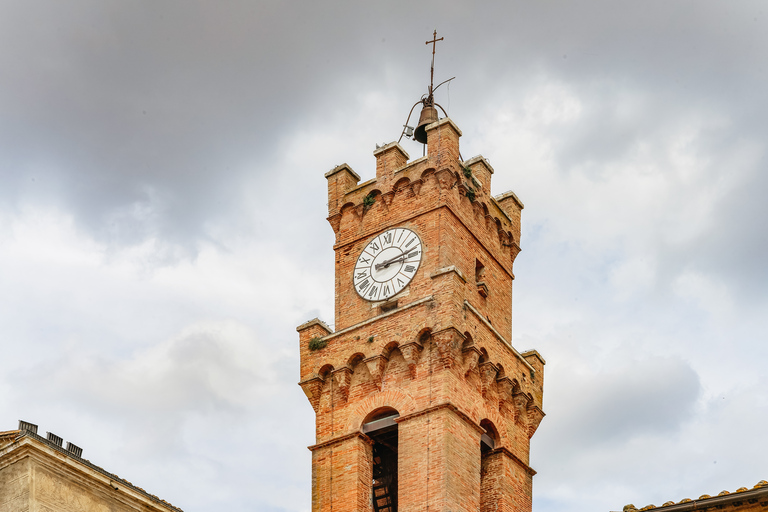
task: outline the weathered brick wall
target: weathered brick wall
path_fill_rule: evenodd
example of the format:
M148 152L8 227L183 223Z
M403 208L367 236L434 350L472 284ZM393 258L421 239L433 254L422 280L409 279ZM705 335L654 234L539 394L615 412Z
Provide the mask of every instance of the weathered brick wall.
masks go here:
M314 447L312 455L313 464L312 479L313 512L331 509L331 500L333 499L333 512L367 512L371 510L371 489L372 473L371 444L368 439L360 435L353 435L328 444Z
M363 420L372 412L383 407L394 408L400 415L398 422L399 511L420 510L481 510L481 484L480 421L489 421L498 432L499 461L488 482L494 482L509 510L530 511L529 441L542 418L543 361L536 352L520 354L509 344L511 335L512 266L519 249L519 222L522 205L513 195L500 196L500 204L490 194L492 167L480 156L461 163L458 148L459 130L448 118L430 126L428 133L428 156L407 163L407 154L395 143L376 149L377 178L358 185L359 177L347 166L340 166L327 174L329 185L329 221L336 235L335 332L317 320L300 325L301 385L316 413L316 444L313 449L313 511L340 510L368 510L370 494L370 449L360 431ZM396 298L397 307L389 312L359 296L352 286L352 273L359 253L372 237L394 226L410 228L420 236L424 252L420 268L409 285ZM310 350L311 340L323 348ZM475 273L479 262L484 271ZM368 505L361 501L367 492Z

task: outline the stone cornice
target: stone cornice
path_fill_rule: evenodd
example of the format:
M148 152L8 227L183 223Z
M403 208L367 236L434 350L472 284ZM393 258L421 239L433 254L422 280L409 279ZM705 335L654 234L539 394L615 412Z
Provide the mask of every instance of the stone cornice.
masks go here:
M465 283L467 282L466 278L463 275L459 269L455 265L450 265L450 266L439 269L430 274L430 278L435 278L441 275L447 274L453 272Z
M492 332L506 347L512 351L515 355L524 365L528 367L532 374L536 374L536 371L532 365L514 348L510 342L505 339L479 311L466 300L464 300L464 305Z
M444 409L449 409L474 428L477 432L481 434L485 433L485 430L468 415L462 411L456 406L448 401L444 403L438 404L416 412L403 416L398 417L394 421L399 424L436 411Z
M521 353L522 357L527 358L531 356L535 356L536 357L540 360L542 364L546 364L546 362L542 355L536 350L534 349L529 349L531 350L526 350Z
M459 127L454 123L450 117L446 117L426 126L425 129L428 132L432 130L436 129L446 124L450 125L457 133L460 137L463 134Z
M470 167L476 163L482 163L488 170L490 174L494 174L494 169L487 160L482 155L478 155L462 162L465 167Z
M346 162L342 164L337 166L332 169L324 175L327 179L328 178L339 172L346 170L348 172L355 178L359 181L361 179L359 175L354 171L352 169Z
M350 433L307 447L310 451L314 451L334 445L356 437L360 438L367 443L372 444L373 442L369 437L361 432L358 431Z
M315 325L317 325L328 332L328 333L332 333L333 331L326 323L322 321L317 318L315 318L306 322L305 322L297 327L296 330L300 332L309 328Z
M521 209L524 209L524 206L522 202L515 193L511 190L496 196L493 199L498 202L502 201L510 197L518 204Z
M530 476L534 476L537 472L508 449L505 447L500 447L492 450L488 453L494 454L495 453L501 453L513 460L517 464L523 468Z
M406 159L410 158L409 154L403 149L398 142L392 142L379 147L374 150L373 155L376 156L392 148L393 148L400 152Z
M384 318L394 315L411 308L433 300L433 295L428 296L397 308L391 311L386 312L374 317L345 328L339 331L327 335L322 338L324 340L329 340L341 335L349 332Z
M64 467L72 475L77 475L77 479L93 479L116 490L120 489L133 499L141 502L147 507L147 501L164 509L176 512L184 512L180 509L154 495L109 472L85 459L76 456L65 449L30 431L22 431L14 442L0 450L0 467L28 457L33 459L53 472L62 471Z

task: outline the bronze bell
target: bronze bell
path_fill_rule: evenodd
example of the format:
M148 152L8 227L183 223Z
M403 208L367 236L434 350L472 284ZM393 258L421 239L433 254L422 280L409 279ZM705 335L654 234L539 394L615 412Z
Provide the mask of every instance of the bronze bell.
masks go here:
M426 126L430 124L438 121L438 112L434 106L425 106L422 111L420 117L419 122L414 132L414 139L423 144L427 144Z

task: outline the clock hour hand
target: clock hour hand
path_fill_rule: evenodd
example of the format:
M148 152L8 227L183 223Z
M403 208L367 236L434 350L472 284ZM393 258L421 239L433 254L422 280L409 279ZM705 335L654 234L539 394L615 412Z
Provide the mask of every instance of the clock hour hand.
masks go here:
M391 264L407 258L410 256L410 253L402 253L395 257L381 263L375 265L375 270L381 270L382 268L386 268Z

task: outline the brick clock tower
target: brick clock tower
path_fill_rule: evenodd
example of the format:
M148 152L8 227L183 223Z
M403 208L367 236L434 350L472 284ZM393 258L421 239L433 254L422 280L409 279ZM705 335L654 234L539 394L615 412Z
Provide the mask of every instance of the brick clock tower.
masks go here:
M412 160L397 142L375 149L376 178L365 182L345 163L327 172L329 220L335 234L335 331L317 318L300 325L300 384L316 414L316 443L312 447L312 512L424 512L531 511L533 469L529 465L530 439L542 419L543 358L534 350L520 353L510 344L513 262L518 253L522 204L513 192L490 196L493 168L481 155L462 162L459 150L460 128L449 118L437 119L436 110L433 119L417 128L426 143L426 156Z

